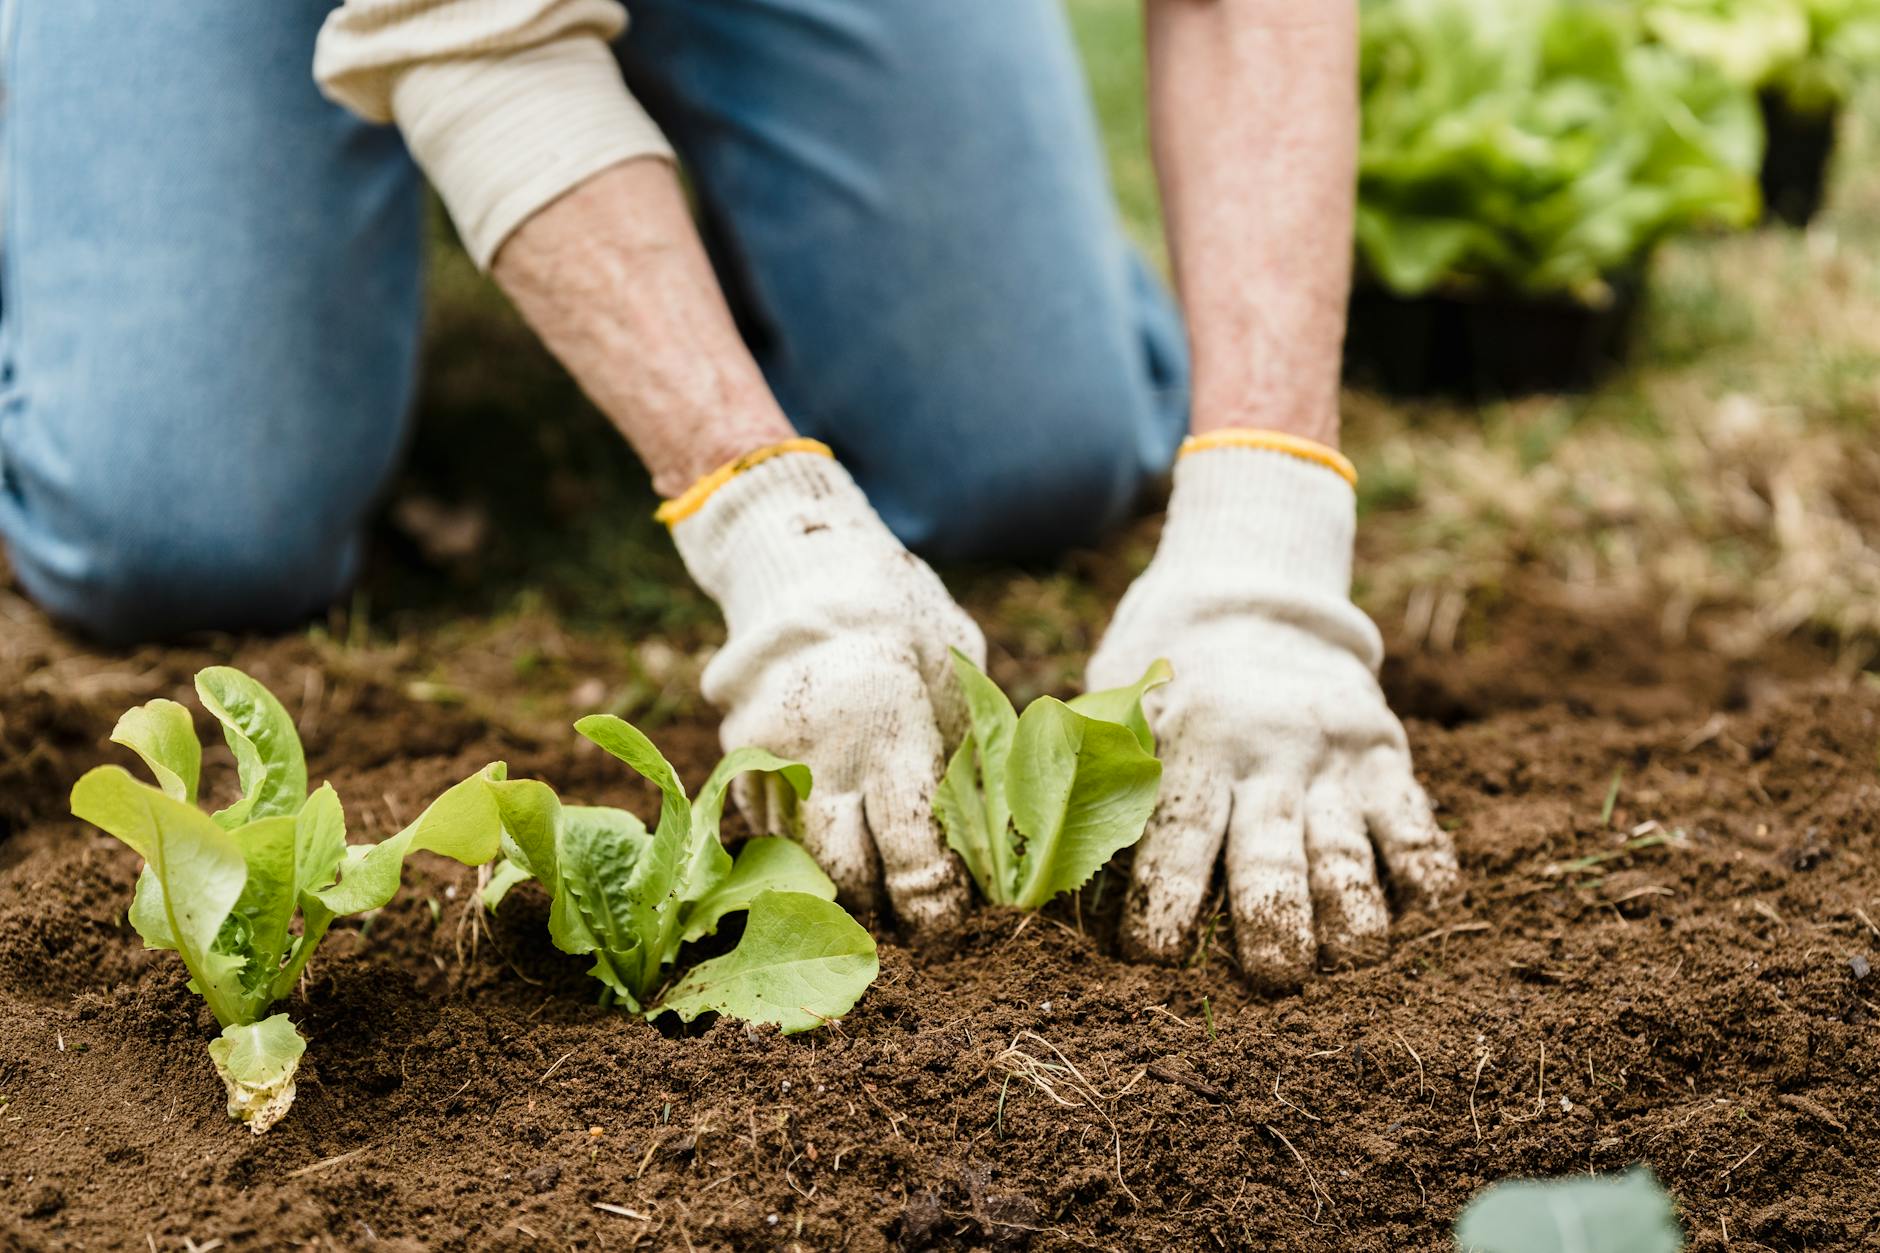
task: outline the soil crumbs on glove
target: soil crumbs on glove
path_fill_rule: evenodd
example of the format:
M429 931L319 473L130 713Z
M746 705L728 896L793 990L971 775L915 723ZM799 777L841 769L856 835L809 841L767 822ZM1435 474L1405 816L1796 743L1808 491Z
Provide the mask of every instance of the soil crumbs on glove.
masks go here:
M1459 1207L1496 1178L1652 1167L1675 1196L1693 1248L1855 1249L1879 1240L1880 1032L1880 691L1793 654L1746 667L1638 648L1649 629L1541 615L1456 656L1397 664L1387 676L1431 791L1460 846L1468 893L1445 913L1401 915L1385 965L1324 976L1293 999L1251 1000L1238 986L1225 919L1185 969L1131 967L1113 955L1120 871L1035 919L984 911L942 947L914 953L883 936L882 980L840 1027L790 1039L725 1020L680 1035L599 1010L582 964L548 945L541 892L524 887L493 921L473 911L474 871L420 858L391 907L335 931L287 1009L311 1037L295 1109L262 1138L227 1120L205 1046L215 1029L172 954L147 953L125 922L137 859L65 815L66 790L84 767L127 757L105 741L118 711L158 694L184 699L197 666L231 659L271 684L305 721L311 772L341 789L355 840L391 834L435 791L496 757L555 781L566 796L652 810L652 792L562 731L574 708L513 675L491 692L520 722L420 680L434 660L394 649L368 655L307 639L125 654L91 654L30 625L7 627L0 670L0 1248L473 1249L1445 1249ZM711 725L691 719L655 729L693 783L716 757ZM216 747L204 773L227 790L228 754Z

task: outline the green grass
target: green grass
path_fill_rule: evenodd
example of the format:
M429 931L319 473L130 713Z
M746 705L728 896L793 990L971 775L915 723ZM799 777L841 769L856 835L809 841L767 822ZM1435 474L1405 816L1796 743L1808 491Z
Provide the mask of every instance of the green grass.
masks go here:
M1165 259L1158 193L1150 152L1144 96L1145 71L1142 41L1142 0L1070 0L1067 6L1077 44L1084 61L1121 215L1129 233L1153 258Z

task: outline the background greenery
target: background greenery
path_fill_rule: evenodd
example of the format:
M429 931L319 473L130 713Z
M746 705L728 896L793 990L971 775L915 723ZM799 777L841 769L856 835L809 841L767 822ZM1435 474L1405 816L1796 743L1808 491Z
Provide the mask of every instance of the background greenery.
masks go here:
M1355 391L1346 395L1347 445L1362 470L1359 598L1402 646L1446 650L1492 635L1499 605L1538 581L1566 604L1645 603L1668 640L1740 653L1797 630L1834 642L1850 667L1867 664L1880 633L1880 477L1872 433L1880 407L1880 175L1872 166L1875 99L1861 96L1846 122L1827 213L1806 233L1778 229L1676 240L1657 255L1635 366L1594 395L1472 407L1395 403ZM629 452L440 230L434 263L426 386L410 466L395 496L372 579L324 630L383 643L417 631L491 642L489 663L523 668L552 662L557 634L568 630L617 642L621 679L609 678L613 711L635 716L689 698L685 677L717 637L716 611L692 589L650 511L654 500ZM992 626L995 670L1020 699L1072 683L1115 594L1152 549L1152 525L1121 534L1103 555L1073 554L1049 568L947 571L966 602ZM1143 110L1139 0L1069 0L1126 227L1155 257L1164 255Z

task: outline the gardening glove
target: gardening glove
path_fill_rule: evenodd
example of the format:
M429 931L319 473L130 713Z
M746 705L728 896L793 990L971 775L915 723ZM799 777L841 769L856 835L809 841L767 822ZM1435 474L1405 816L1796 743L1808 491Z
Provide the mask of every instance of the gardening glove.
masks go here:
M944 767L944 747L963 733L965 713L948 654L953 646L983 664L984 637L932 571L893 536L845 470L814 440L796 440L751 454L716 473L661 509L689 571L725 612L729 640L703 671L703 695L725 713L721 735L726 749L754 744L811 766L812 794L799 810L787 788L741 781L734 795L754 829L798 837L836 883L851 909L877 908L882 883L900 919L918 933L961 916L967 900L964 881L933 816L932 798Z
M1175 678L1149 694L1146 709L1164 765L1160 802L1136 853L1122 938L1131 956L1170 960L1186 956L1223 846L1231 910L1242 968L1252 984L1270 992L1296 988L1317 962L1331 967L1377 959L1387 947L1388 909L1378 876L1374 845L1400 892L1420 902L1433 902L1457 880L1455 855L1414 776L1404 730L1388 708L1375 676L1383 651L1378 629L1349 599L1355 520L1354 474L1345 458L1323 445L1271 432L1231 430L1190 439L1176 467L1166 525L1154 559L1125 595L1087 673L1092 690L1127 684L1158 656L1170 660Z

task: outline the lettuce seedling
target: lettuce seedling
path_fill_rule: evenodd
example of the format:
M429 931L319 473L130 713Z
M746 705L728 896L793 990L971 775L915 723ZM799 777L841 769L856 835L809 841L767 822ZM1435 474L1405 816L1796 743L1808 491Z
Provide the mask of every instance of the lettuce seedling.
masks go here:
M1144 693L1172 677L1167 663L1158 659L1135 685L1085 694L1068 703L1044 696L1031 703L1021 717L994 683L956 649L952 659L969 713L969 733L952 757L933 804L950 846L959 854L988 901L1034 911L1055 896L1082 887L1118 850L1140 839L1157 799L1162 770L1141 704Z
M1579 1253L1596 1249L1602 1253L1677 1253L1686 1246L1672 1203L1649 1169L1640 1167L1620 1177L1575 1177L1547 1180L1505 1180L1476 1195L1461 1215L1454 1231L1457 1248L1468 1253Z
M601 998L650 1019L669 1012L688 1022L708 1010L779 1027L786 1033L807 1030L846 1013L878 975L877 950L871 935L834 902L835 886L800 845L777 836L748 840L734 861L720 841L719 828L728 788L736 775L756 770L781 776L798 802L811 790L809 768L755 748L737 749L717 765L693 801L672 767L643 734L619 718L595 714L576 723L577 731L658 786L663 802L653 831L624 809L562 805L552 789L538 781L489 779L486 785L502 818L502 855L482 899L493 910L517 882L538 879L550 895L549 932L563 952L594 958L590 973L604 985ZM713 934L727 915L748 912L741 939L729 953L701 962L671 981L683 945Z
M486 782L505 777L500 762L447 790L404 830L377 845L347 845L341 801L329 783L309 794L305 758L296 729L279 701L260 683L233 667L212 667L197 674L195 687L205 709L218 720L235 759L242 797L211 815L196 806L202 750L186 707L161 698L125 712L110 737L143 758L158 786L143 784L118 765L95 768L80 779L71 793L71 812L123 842L145 859L128 918L149 948L176 952L223 1030L208 1048L228 1091L228 1112L260 1134L280 1119L295 1098L295 1074L306 1044L286 1014L263 1015L292 989L335 918L384 906L397 892L405 856L423 848L474 866L498 853L497 823Z

